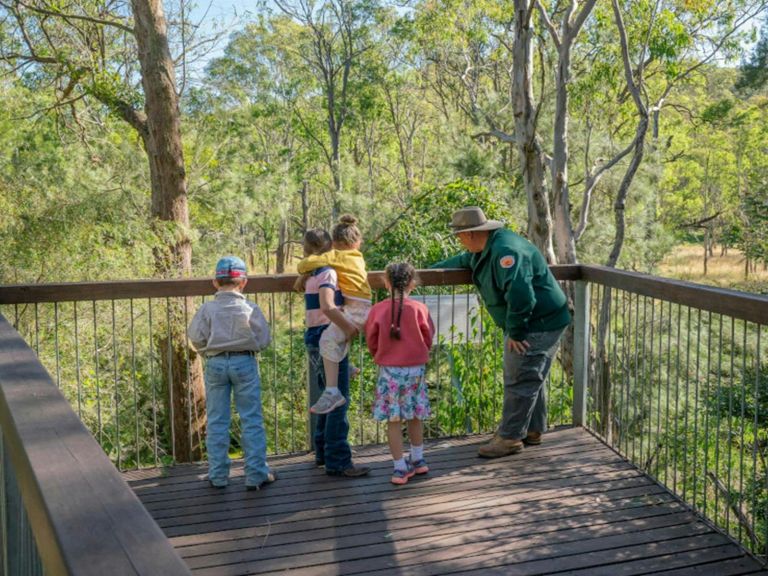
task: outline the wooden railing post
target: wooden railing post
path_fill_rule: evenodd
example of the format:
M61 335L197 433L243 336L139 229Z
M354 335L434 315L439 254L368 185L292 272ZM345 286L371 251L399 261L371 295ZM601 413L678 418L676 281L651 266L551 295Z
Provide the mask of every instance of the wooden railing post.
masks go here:
M589 283L580 280L575 282L574 348L573 410L572 419L574 426L584 426L586 422L587 400L587 393L589 374L590 319L590 298Z

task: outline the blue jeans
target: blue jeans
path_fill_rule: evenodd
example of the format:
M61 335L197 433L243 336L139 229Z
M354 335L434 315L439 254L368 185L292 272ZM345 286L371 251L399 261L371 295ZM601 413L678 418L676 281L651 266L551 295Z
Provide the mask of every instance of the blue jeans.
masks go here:
M546 382L553 359L557 351L560 339L565 328L555 331L531 333L526 338L530 346L523 355L510 350L507 337L504 341L504 399L501 424L498 433L505 438L519 440L525 438L529 431L543 433L547 430Z
M315 456L317 461L324 461L327 472L341 471L352 466L352 460L351 449L348 442L349 423L347 417L347 412L349 405L349 364L347 356L339 364L338 388L347 400L345 404L336 408L328 414L318 415L314 434ZM309 385L321 391L325 389L325 377L322 358L318 346L307 344L307 352L309 364Z
M258 362L254 357L246 355L231 356L221 355L207 359L205 371L207 426L207 447L209 467L209 478L212 483L219 485L226 485L229 477L230 461L228 454L230 442L231 397L234 393L235 408L240 416L242 432L241 442L245 458L245 477L246 485L258 485L266 480L269 470L266 460L266 438L263 420Z

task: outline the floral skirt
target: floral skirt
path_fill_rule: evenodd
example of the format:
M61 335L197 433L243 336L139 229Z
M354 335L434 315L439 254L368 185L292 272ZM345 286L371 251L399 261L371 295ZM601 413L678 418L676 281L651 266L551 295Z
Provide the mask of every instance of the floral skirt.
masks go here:
M425 379L425 365L420 366L398 367L380 366L376 390L376 396L373 408L373 415L376 420L398 422L396 421L417 419L424 420L431 415Z

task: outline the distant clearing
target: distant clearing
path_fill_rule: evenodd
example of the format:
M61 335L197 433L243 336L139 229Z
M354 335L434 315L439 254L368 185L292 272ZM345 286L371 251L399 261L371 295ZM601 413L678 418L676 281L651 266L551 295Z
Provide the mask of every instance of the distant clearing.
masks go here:
M658 272L659 276L674 278L698 283L752 292L768 294L768 272L762 264L758 264L756 271L751 271L746 280L744 273L745 263L743 254L735 249L729 249L725 256L720 255L721 251L719 246L715 248L714 255L708 259L708 272L706 277L703 272L703 248L698 245L682 245L675 248L672 253L663 260L659 267Z

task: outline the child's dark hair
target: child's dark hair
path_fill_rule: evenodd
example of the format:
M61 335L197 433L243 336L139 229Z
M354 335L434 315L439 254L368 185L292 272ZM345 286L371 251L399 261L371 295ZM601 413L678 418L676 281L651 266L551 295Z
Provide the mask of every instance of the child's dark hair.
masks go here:
M357 226L357 218L350 214L345 214L340 217L338 223L333 227L332 234L333 241L349 246L354 245L357 241L362 240L362 236L361 232Z
M332 239L330 235L324 228L315 228L313 229L309 229L304 233L303 243L306 251L310 254L315 255L330 251Z
M241 277L227 277L223 278L217 278L216 280L219 286L240 285L244 282L245 278Z
M403 305L404 293L411 282L417 281L416 269L410 263L404 262L392 263L386 267L386 273L391 289L391 315L390 336L395 339L400 339L400 327ZM395 305L396 294L399 294L399 303L396 316L395 312L396 303Z

